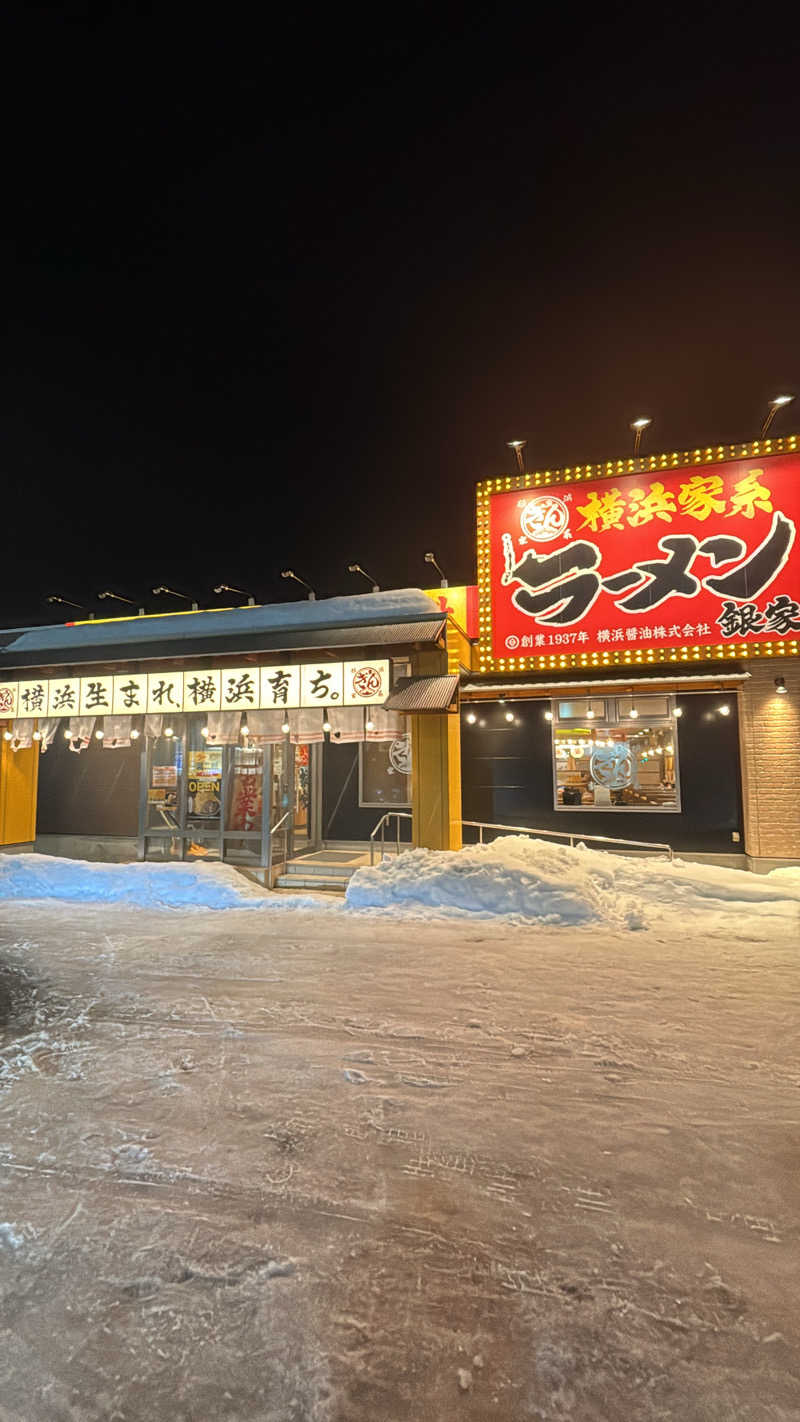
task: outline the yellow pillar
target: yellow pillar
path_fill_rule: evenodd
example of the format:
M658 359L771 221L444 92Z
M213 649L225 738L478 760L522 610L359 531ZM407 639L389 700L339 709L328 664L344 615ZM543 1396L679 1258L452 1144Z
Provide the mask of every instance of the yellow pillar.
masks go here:
M412 754L412 837L414 846L435 849L457 849L461 847L460 724L458 714L438 714L428 713L410 717Z
M39 749L37 741L31 748L12 751L10 742L0 738L0 845L31 844L35 839Z

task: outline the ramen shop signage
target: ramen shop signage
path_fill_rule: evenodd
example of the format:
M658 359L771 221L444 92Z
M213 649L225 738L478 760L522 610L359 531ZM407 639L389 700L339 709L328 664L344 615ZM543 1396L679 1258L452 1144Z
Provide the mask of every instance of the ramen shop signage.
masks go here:
M537 659L561 653L595 654L786 641L796 651L800 626L800 453L656 469L614 477L535 484L521 478L509 481L511 488L478 490L482 612L489 601L491 625L483 617L482 642L492 659Z
M218 668L109 675L97 673L81 678L35 678L0 683L0 717L11 718L225 711L380 705L390 691L390 665L388 659L260 667Z

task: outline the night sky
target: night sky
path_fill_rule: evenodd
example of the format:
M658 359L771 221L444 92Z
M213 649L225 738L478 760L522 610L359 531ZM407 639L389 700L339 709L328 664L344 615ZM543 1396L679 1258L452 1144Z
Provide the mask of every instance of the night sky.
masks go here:
M251 8L187 11L184 29L152 7L26 7L4 37L1 414L3 515L0 626L66 618L43 601L51 591L110 613L93 595L107 586L157 611L180 607L148 591L165 582L214 606L213 584L230 581L268 602L295 596L278 571L291 565L324 595L367 589L345 566L360 560L386 588L430 582L422 554L433 548L453 583L474 580L474 482L512 469L506 440L527 437L529 469L598 460L630 452L629 420L652 415L644 452L756 438L770 396L800 390L798 29L748 7L700 6L690 12L595 6L592 13L481 7L479 19L448 7L391 7L371 16L332 6L323 22L311 6L248 30ZM776 435L800 425L797 406L777 416Z

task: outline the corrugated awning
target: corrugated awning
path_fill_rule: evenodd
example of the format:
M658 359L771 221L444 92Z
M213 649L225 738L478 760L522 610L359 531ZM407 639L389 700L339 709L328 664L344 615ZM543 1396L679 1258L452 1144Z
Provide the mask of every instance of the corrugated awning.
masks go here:
M459 679L457 674L438 676L423 676L399 678L394 689L383 705L386 710L410 714L446 712L450 709L456 697Z

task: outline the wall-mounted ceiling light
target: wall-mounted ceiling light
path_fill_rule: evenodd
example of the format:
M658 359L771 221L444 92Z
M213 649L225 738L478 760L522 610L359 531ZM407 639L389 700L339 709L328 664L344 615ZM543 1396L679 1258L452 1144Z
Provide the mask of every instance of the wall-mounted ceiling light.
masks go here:
M634 707L629 711L629 716L632 720L638 718L639 714L638 710Z
M437 561L433 552L426 552L424 556L424 560L435 567L440 576L440 586L444 588L448 587L448 581L443 571Z
M505 714L505 718L507 722L513 722L515 720L513 711L507 711Z
M41 731L37 729L32 733L32 739L38 741L42 739L42 735Z
M474 712L471 711L467 713L465 720L471 725L476 723L477 718Z
M380 587L366 570L358 563L353 563L347 566L350 573L359 574L365 578L371 585L371 591L376 593L380 591Z
M11 741L13 738L13 734L10 730L6 730L3 734L3 739L6 741Z
M163 733L165 737L170 738L174 736L174 731L171 725L164 728Z
M595 719L595 713L593 709L589 708L587 711L587 719Z
M206 725L201 728L200 734L204 739L208 737L209 733L209 727Z
M141 733L139 729L134 727L130 732L130 740L137 740L140 736Z
M719 714L726 716L730 715L730 706L727 702L717 707Z
M322 726L323 733L327 734L331 732L332 727L330 723L326 716Z
M246 720L241 726L240 730L242 735L246 737L249 735L249 726Z
M374 722L371 717L368 717L365 722L365 730L369 732L374 729Z
M553 718L553 714L551 710L546 710L544 713L544 719L548 721L552 722Z
M761 429L760 437L763 439L766 435L775 416L779 410L793 401L795 397L789 394L784 394L773 398L769 403L769 407L768 412Z
M779 675L775 677L774 682L777 694L788 694L788 690L785 684L785 678Z
M281 571L281 577L285 579L291 579L307 589L308 600L316 600L316 593L312 587L306 581L301 578L291 569L287 569Z
M98 728L94 734L96 739L100 740L104 740L104 731L102 728Z
M64 739L72 741L73 735L69 728L64 730L63 735Z
M289 734L290 730L290 725L289 720L285 718L281 726L281 730L283 734Z
M674 717L679 718L683 715L683 711L681 707L676 706L674 710Z
M524 474L525 472L523 452L527 444L527 440L513 440L507 442L507 446L513 449L515 456L519 473Z

